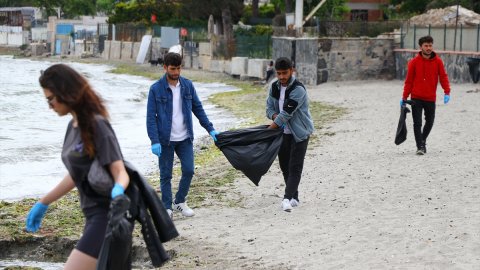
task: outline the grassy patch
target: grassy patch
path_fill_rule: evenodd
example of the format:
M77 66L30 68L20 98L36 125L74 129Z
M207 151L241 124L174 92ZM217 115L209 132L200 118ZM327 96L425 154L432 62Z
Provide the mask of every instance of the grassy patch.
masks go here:
M39 233L44 236L65 237L79 237L83 229L84 222L82 213L79 204L78 193L75 191L68 194L50 206L45 217L42 221L42 225ZM0 201L0 239L10 241L14 240L21 241L33 237L33 234L25 232L25 221L29 210L37 200L35 199L26 199L12 203Z

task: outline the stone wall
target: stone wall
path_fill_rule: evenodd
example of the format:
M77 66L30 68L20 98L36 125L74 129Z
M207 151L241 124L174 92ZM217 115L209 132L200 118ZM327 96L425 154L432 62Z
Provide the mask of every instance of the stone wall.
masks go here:
M331 81L362 80L371 79L391 79L395 78L395 58L393 52L394 44L394 40L390 38L383 39L377 38L298 38L300 39L278 37L273 39L273 55L274 59L283 56L290 57L294 62L297 73L297 77L303 82L310 85L316 85L324 82Z
M469 72L469 68L466 62L467 57L480 58L480 52L464 52L442 51L436 51L439 57L443 60L450 82L457 83L471 83L473 82ZM408 61L410 60L418 54L418 50L402 49L395 49L396 67L396 78L401 80L405 79L407 71Z

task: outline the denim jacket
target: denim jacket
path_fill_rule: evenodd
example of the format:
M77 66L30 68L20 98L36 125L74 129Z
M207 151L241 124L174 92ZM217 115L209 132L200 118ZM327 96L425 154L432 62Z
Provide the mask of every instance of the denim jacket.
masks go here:
M165 145L169 145L172 126L173 102L172 104L173 94L169 86L166 75L165 75L150 87L147 105L147 119L146 117L147 132L152 145L158 143ZM209 132L215 129L209 120L204 110L201 102L191 81L181 76L179 78L182 103L182 110L189 138L193 141L194 137L192 119L192 112L198 119L202 127Z
M314 125L309 110L309 104L307 92L304 86L292 76L286 90L283 110L280 114L279 102L281 85L279 81L273 82L270 89L266 104L266 116L270 119L272 119L273 115L278 114L274 121L280 127L286 124L290 130L296 142L302 141L308 138L314 131Z

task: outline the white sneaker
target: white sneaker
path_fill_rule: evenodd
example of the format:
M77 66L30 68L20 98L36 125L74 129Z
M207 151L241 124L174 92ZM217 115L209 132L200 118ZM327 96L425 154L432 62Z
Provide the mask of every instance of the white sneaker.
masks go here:
M191 217L195 215L194 211L189 207L188 206L185 201L185 203L179 203L177 204L173 203L173 209L182 213L182 215L187 217Z
M290 202L291 206L293 207L297 207L301 204L300 203L299 201L295 199L291 199Z
M282 206L283 211L290 212L292 210L292 206L290 202L291 201L287 199L283 199L281 206Z
M167 209L167 213L172 220L173 220L173 211L171 209Z

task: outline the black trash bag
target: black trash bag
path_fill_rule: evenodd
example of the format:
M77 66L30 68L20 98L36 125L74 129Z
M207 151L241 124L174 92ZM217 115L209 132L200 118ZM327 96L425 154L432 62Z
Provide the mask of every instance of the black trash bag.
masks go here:
M407 130L406 121L407 113L411 112L409 108L406 107L406 105L402 105L400 111L400 116L396 133L395 140L395 145L399 145L405 141L407 137ZM412 104L412 100L408 100L404 102L407 104Z
M257 186L262 176L268 171L276 157L282 143L283 136L283 129L279 128L275 129L269 129L267 125L263 125L255 127L222 132L216 136L217 138L216 145L223 153L234 168L241 171Z
M161 242L164 243L180 235L179 234L172 220L168 214L156 191L154 189L130 162L124 160L125 167L130 178L130 181L135 183L139 190L142 195L142 198L146 206L150 213L151 218L160 238ZM128 195L128 190L126 192Z
M131 270L132 233L133 231L133 223L127 219L126 214L130 207L130 201L128 197L124 195L115 197L111 202L108 216L109 220L108 222L104 240L100 252L97 262L97 270Z

